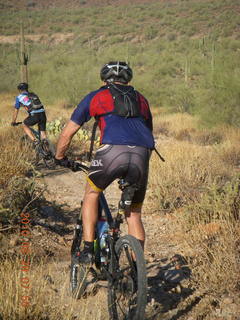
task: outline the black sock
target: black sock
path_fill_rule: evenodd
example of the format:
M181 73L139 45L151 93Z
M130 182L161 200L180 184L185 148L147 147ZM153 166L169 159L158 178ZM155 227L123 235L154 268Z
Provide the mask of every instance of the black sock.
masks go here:
M84 247L83 251L90 253L93 253L94 251L94 244L93 240L92 242L86 241L84 241Z

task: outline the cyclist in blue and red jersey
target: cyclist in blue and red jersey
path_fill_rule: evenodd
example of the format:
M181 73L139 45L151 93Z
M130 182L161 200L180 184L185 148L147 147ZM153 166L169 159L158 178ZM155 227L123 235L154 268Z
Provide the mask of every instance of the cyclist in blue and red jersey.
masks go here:
M24 131L29 137L33 141L34 145L39 144L29 127L37 124L41 135L41 140L46 140L46 121L47 121L44 107L41 102L38 96L34 93L28 91L28 84L23 82L18 85L17 88L19 90L19 94L16 98L15 104L15 108L12 120L11 125L15 125L20 107L24 107L24 109L28 112L28 116L23 122L23 127Z
M94 232L98 216L98 200L100 192L107 188L115 179L123 177L126 182L136 187L132 201L126 216L129 234L135 236L144 247L145 235L144 227L141 218L141 210L147 187L149 160L151 154L151 150L154 149L154 139L152 133L152 117L147 100L142 94L129 85L133 75L132 70L126 62L113 61L104 65L100 72L100 77L106 84L100 88L86 95L73 112L70 120L61 133L57 146L55 158L57 164L64 166L69 166L69 161L65 155L73 137L83 124L88 121L93 117L97 118L101 134L100 138L101 144L95 155L90 167L90 171L88 175L82 209L84 249L80 257L80 262L85 263L90 263L92 258L93 250Z

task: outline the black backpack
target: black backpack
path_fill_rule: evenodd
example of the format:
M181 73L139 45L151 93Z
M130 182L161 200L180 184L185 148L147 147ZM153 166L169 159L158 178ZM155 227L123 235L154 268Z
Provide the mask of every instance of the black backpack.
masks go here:
M43 104L41 102L39 98L36 94L32 92L28 92L28 98L30 99L31 103L31 105L29 107L29 112L31 112L35 110L41 109L43 108Z
M107 87L110 91L114 101L114 110L109 113L115 114L119 116L127 118L138 117L142 117L140 110L140 106L138 100L137 94L133 87L131 86L118 86L114 84L112 84Z

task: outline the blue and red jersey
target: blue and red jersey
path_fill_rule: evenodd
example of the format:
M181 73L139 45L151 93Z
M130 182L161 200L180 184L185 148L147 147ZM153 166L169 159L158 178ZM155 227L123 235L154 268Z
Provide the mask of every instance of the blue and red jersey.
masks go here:
M99 89L91 92L78 104L71 117L72 121L81 126L92 118L102 115L99 119L99 126L101 134L101 144L122 145L130 145L141 146L152 149L154 148L154 139L152 133L153 126L152 125L152 117L148 103L144 96L136 91L140 109L141 117L125 118L111 113L114 109L114 101L111 93L107 86L104 86Z

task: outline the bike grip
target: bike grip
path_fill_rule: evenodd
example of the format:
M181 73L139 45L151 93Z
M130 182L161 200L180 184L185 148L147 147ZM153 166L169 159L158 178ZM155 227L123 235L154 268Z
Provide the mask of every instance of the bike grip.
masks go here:
M82 170L80 164L74 161L71 161L70 165L70 169L74 172L81 171Z
M11 126L17 126L23 123L21 122L11 122Z

